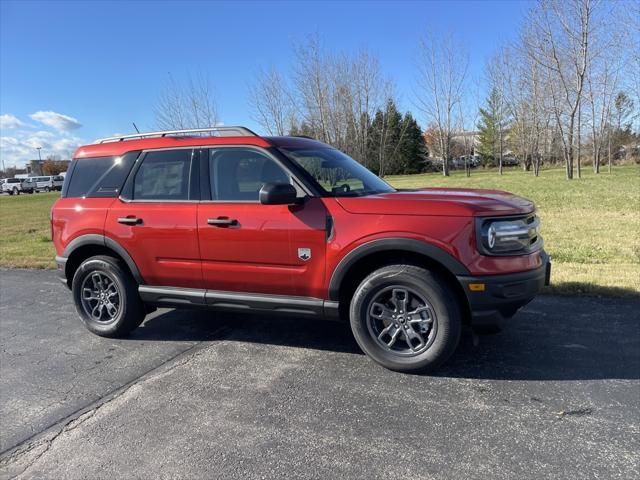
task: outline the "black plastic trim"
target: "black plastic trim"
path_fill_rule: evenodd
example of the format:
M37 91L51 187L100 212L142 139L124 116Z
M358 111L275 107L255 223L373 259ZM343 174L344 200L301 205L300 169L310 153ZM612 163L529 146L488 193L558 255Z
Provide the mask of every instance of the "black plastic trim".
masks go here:
M517 310L531 301L541 291L544 286L549 284L551 264L549 256L542 250L541 255L543 260L542 265L535 269L523 272L501 275L469 276L457 276L467 298L472 316L472 324L499 324L503 320L513 315ZM485 287L484 291L472 291L468 288L470 283L483 283Z
M470 273L464 265L448 253L436 246L418 240L402 238L384 238L386 239L375 240L364 244L356 248L343 257L332 274L329 286L329 298L332 300L339 300L339 292L342 281L352 266L358 261L368 255L379 252L397 250L406 251L423 255L441 264L454 275L467 275Z
M339 303L316 298L308 297L250 293L157 286L140 285L139 290L140 296L145 303L158 306L197 307L204 307L212 310L258 312L291 315L330 320L339 320Z
M113 250L125 261L136 281L140 284L145 284L144 280L139 271L133 259L126 250L121 245L111 238L98 234L88 234L77 237L68 244L61 257L68 259L75 250L80 247L90 245L104 246Z

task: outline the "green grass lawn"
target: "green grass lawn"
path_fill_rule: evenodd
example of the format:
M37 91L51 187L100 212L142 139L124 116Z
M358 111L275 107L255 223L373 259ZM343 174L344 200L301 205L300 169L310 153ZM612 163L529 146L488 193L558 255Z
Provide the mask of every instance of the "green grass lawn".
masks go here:
M603 173L596 175L588 168L583 169L583 179L567 181L563 169L542 170L538 179L518 169L510 169L501 176L495 171L473 170L470 178L465 177L464 172L455 172L450 177L434 174L385 177L387 181L397 188L446 187L488 188L509 191L533 200L536 204L542 224L541 231L545 241L545 249L551 254L553 262L551 291L555 293L581 293L640 297L640 166L621 166L614 168L611 174Z
M385 179L397 188L408 188L438 186L450 187L492 188L510 191L535 201L542 221L542 230L546 249L553 257L552 292L635 297L640 297L640 167L636 166L614 167L614 172L595 175L585 168L583 180L566 181L563 169L543 170L538 178L518 170L508 170L501 176L494 171L473 171L469 179L461 172L455 172L448 178L435 173L404 176L390 176ZM0 197L0 216L2 220L2 232L0 236L0 267L54 268L54 252L50 237L48 214L59 193L40 194Z

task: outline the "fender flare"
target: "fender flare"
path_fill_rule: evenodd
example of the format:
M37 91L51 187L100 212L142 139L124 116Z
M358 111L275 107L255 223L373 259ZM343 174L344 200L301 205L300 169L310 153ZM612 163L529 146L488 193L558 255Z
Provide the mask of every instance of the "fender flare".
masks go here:
M331 276L328 293L330 300L339 300L339 292L340 286L344 278L354 264L366 256L378 252L396 250L401 250L423 255L442 265L454 275L470 275L469 271L462 263L447 252L440 248L431 244L418 240L406 238L386 238L368 242L358 246L341 259Z
M140 273L138 268L133 259L124 247L114 240L101 234L86 234L75 238L67 245L61 257L67 260L73 252L79 248L84 246L91 245L103 246L109 248L114 251L124 260L136 281L140 284L145 284L144 280Z

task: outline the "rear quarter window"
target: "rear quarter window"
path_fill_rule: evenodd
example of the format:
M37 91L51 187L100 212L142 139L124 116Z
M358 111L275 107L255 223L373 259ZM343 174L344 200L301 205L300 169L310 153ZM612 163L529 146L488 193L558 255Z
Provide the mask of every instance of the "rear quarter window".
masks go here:
M63 197L117 197L120 193L122 187L131 168L139 154L138 151L128 153L119 157L115 156L75 159L70 167L63 190Z

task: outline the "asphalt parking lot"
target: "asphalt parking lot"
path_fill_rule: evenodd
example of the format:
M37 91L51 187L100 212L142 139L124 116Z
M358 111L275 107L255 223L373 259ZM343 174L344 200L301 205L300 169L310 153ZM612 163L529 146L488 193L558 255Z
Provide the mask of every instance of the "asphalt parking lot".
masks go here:
M157 311L127 340L110 340L93 336L78 323L69 295L49 271L0 270L0 452L0 478L321 478L637 478L640 474L640 309L637 301L588 298L540 297L522 311L502 334L482 337L476 347L467 332L454 358L435 376L406 375L385 371L360 353L345 325L290 319L223 316L204 312Z

